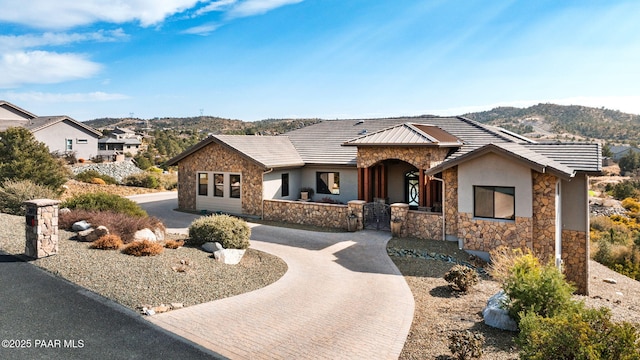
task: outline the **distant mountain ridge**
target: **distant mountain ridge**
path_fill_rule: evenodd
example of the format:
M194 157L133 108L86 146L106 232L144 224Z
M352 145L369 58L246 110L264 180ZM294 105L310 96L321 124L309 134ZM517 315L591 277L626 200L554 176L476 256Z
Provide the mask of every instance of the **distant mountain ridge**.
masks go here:
M503 128L535 139L603 141L617 143L637 142L640 137L640 115L630 114L608 109L573 105L539 104L527 108L505 107L498 107L491 110L464 114L463 116L482 123ZM151 130L168 129L205 134L253 134L276 135L316 123L323 119L272 119L250 122L207 116L181 118L127 119L104 118L87 121L85 123L98 129L107 129L116 126Z

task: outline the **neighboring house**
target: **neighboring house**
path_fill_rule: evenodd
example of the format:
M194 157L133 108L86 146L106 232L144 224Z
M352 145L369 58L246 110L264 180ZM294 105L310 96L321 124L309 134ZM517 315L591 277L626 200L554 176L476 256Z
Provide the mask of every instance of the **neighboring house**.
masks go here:
M615 161L617 162L624 157L631 153L633 153L640 154L640 149L627 145L619 145L617 146L610 146L610 150L612 154L611 158Z
M499 128L489 127L462 117L417 117L385 119L325 121L278 136L245 136L217 135L211 136L172 159L166 164L179 166L179 208L194 211L219 211L286 221L347 228L347 216L358 217L359 229L373 222L389 222L389 217L379 216L378 209L393 204L387 212L402 224L402 235L458 241L460 247L482 256L500 246L531 249L537 254L565 265L567 278L574 282L581 293L588 293L589 226L588 207L588 176L601 174L600 144L556 143L540 143ZM309 203L298 201L302 186L315 189L314 200L329 203L349 203L345 205Z
M30 130L38 141L45 143L49 148L50 152L61 154L73 154L79 159L91 159L97 155L98 143L98 138L103 135L93 128L75 120L67 116L49 116L39 117L5 101L0 101L0 130L4 130L9 127L24 127Z
M142 144L142 137L138 135L133 131L128 129L116 127L109 136L99 139L98 143L99 155L104 159L110 161L120 158L124 158L123 155L129 155L133 156L137 155Z

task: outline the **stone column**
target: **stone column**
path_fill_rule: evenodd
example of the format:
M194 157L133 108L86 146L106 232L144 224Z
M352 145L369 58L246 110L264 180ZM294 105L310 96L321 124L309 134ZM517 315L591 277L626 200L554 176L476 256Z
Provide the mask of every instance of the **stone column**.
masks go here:
M407 228L405 225L409 209L409 205L405 203L395 203L390 205L391 211L391 230L393 236L401 237L406 236Z
M37 199L24 202L26 206L26 216L25 233L26 237L25 248L25 255L36 259L57 254L59 237L58 228L58 206L61 201L46 199Z
M364 204L367 203L363 200L352 200L348 202L348 216L355 215L357 221L357 225L356 230L360 230L364 229L364 224L363 220L364 212Z

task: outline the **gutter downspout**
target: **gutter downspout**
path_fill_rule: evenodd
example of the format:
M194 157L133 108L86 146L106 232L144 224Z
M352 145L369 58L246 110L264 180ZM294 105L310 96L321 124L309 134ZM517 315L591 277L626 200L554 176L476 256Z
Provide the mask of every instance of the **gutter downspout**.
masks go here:
M433 176L429 176L429 179L438 181L442 183L442 240L445 241L446 239L446 229L445 224L446 210L445 187L445 183L443 179L440 179Z
M261 220L264 220L264 200L265 202L264 193L264 176L267 174L271 173L274 169L272 168L266 171L263 171L262 176L262 180L261 185L262 189L261 200Z

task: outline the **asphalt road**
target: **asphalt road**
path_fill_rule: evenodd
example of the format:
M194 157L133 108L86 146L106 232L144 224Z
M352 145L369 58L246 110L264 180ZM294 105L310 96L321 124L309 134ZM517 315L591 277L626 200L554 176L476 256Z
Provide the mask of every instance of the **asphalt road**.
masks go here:
M54 276L16 257L0 253L0 359L165 359L209 359L222 357L148 322L135 312L98 295Z

